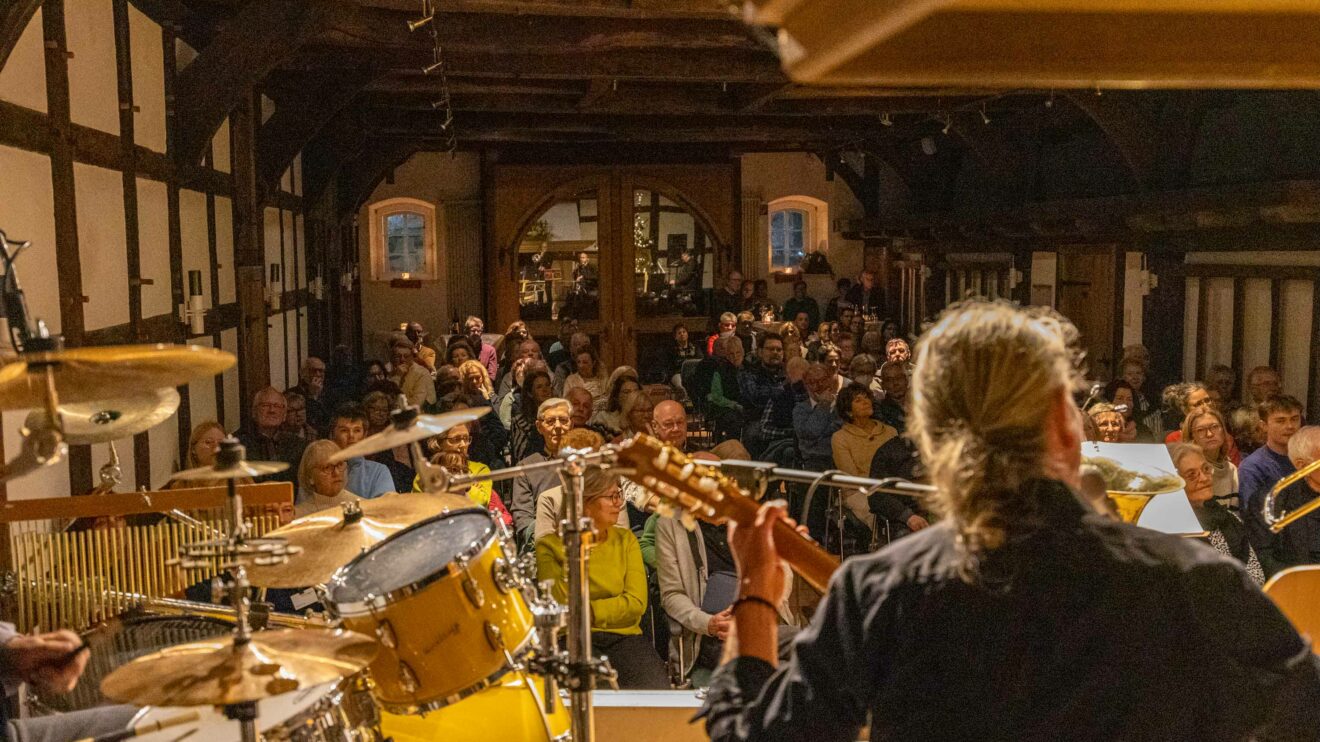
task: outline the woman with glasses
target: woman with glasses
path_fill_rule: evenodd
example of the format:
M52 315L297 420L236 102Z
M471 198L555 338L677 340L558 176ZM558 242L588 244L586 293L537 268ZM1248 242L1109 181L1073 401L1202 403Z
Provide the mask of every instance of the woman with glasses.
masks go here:
M1181 443L1172 448L1171 456L1178 474L1185 480L1187 498L1203 529L1208 533L1209 543L1223 554L1233 557L1245 565L1248 573L1257 584L1263 584L1265 577L1262 567L1248 539L1246 529L1239 517L1226 506L1223 500L1214 495L1212 480L1213 469L1200 446L1192 443Z
M347 476L347 462L330 463L326 460L341 449L335 442L323 439L315 441L308 445L303 454L298 470L298 490L294 507L294 517L300 517L333 507L342 503L360 499L344 488Z
M666 671L653 645L642 633L641 622L648 603L647 578L638 540L630 529L617 525L625 503L616 477L593 466L587 469L583 489L584 514L591 522L593 543L588 564L589 600L592 628L592 653L607 656L618 675L619 687L626 689L670 689ZM536 542L538 580L553 582L552 594L561 604L568 601L566 557L562 537L552 531Z
M1213 496L1217 498L1233 498L1224 504L1236 507L1236 498L1239 488L1237 467L1231 458L1229 450L1230 437L1227 424L1222 414L1213 408L1203 408L1189 414L1184 420L1181 430L1181 440L1196 444L1201 448L1207 464L1211 469Z
M444 454L461 454L465 462L465 468L457 472L475 475L490 473L490 468L486 464L468 459L468 449L474 439L468 424L457 424L441 435L429 440L428 447L432 456L432 463L436 463L435 457ZM469 498L484 507L490 507L492 492L492 481L481 481L473 484L467 493ZM421 492L420 478L415 478L412 489L415 492Z

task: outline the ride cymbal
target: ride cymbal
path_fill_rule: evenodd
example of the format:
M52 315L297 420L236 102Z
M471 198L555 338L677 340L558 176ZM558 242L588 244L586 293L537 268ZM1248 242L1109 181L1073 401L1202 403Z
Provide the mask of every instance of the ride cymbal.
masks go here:
M236 363L236 357L231 353L207 347L159 344L72 348L64 350L3 356L0 368L0 411L41 407L46 397L46 370L50 369L60 403L78 403L121 398L138 393L148 394L158 389L176 387L193 380L210 377L231 367Z
M491 412L490 406L460 409L437 415L419 415L402 425L392 425L384 430L352 445L331 456L327 461L334 463L393 449L397 447L440 435L456 425L472 422Z
M301 553L290 555L285 563L275 565L253 565L246 570L249 580L254 586L272 588L296 588L326 583L334 572L371 547L399 531L421 521L449 511L480 507L475 502L462 495L409 493L393 494L348 504L357 508L338 506L299 518L265 535L269 538L282 538L290 546L301 547Z
M340 629L289 629L254 632L246 643L236 645L232 635L174 646L136 659L108 674L101 683L102 694L113 700L137 705L170 706L228 705L251 702L348 677L362 670L377 655L378 643L364 635Z
M143 432L168 419L177 409L180 403L179 393L174 388L161 388L145 394L88 402L64 402L63 390L57 390L61 398L58 410L61 420L63 440L70 445L103 443L121 439ZM25 424L29 430L50 430L53 426L45 410L39 407L28 414Z

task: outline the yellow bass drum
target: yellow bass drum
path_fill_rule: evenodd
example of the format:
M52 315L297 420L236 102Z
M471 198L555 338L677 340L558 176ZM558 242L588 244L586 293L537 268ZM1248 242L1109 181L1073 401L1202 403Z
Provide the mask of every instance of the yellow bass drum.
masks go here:
M422 715L398 715L382 712L381 730L386 739L392 739L396 742L431 742L438 739L453 742L488 742L494 740L513 740L533 742L562 742L570 739L570 716L563 700L557 697L553 714L544 714L542 693L544 681L519 673L507 675L501 684L478 693L456 704Z

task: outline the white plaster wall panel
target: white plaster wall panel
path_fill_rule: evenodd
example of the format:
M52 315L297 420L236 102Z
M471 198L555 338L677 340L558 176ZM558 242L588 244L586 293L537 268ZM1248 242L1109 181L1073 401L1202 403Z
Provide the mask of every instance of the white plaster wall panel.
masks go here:
M115 492L131 492L137 489L134 448L133 442L131 438L115 441L115 447L119 460L119 465L122 471L122 483L116 487ZM90 446L91 452L92 486L96 486L100 482L99 473L102 467L110 461L110 453L109 444L103 443ZM75 492L80 495L85 492Z
M293 215L291 211L281 210L281 216L283 235L283 258L284 272L283 277L284 291L294 291L298 284L297 277L298 272L295 268L295 261L296 245L293 230Z
M139 108L134 117L135 142L139 145L160 153L165 153L167 143L164 83L163 40L161 27L129 3L128 7L131 55L131 64L134 104Z
M281 388L297 385L299 381L298 375L302 359L299 352L299 318L300 310L292 310L285 313L284 320L288 333L288 339L286 347L287 365L287 375L286 386Z
M198 51L181 39L176 39L175 43L176 61L176 70L181 71L198 56Z
M214 309L216 304L213 300L211 288L211 272L212 268L209 255L209 244L205 195L199 192L184 189L180 191L180 218L183 276L186 288L188 271L201 270L204 305L207 309Z
M215 197L217 259L216 268L219 278L219 304L226 304L236 302L236 282L234 270L234 252L232 202L229 198L219 196Z
M1244 332L1242 336L1243 348L1243 368L1238 370L1241 375L1238 390L1246 390L1246 374L1250 369L1260 365L1268 365L1270 357L1270 345L1272 318L1271 280L1267 279L1246 279L1244 289Z
M247 406L248 402L240 398L240 389L238 367L235 365L223 373L224 409L224 418L222 424L230 431L237 429L241 420L241 409ZM221 349L233 353L238 353L238 334L237 329L231 329L221 332Z
M307 310L303 309L299 314L298 319L298 336L300 339L304 359L310 355L309 344L309 335ZM299 368L301 365L301 358L299 362Z
M214 379L210 377L190 382L189 389L190 420L193 426L209 420L219 421L220 417L217 408L217 403ZM214 346L210 337L204 337L190 341L195 344L210 347Z
M0 71L0 99L43 112L47 112L47 99L42 12L38 8L27 25Z
M1123 333L1122 345L1125 346L1143 343L1144 303L1143 287L1140 285L1143 253L1127 251L1125 261Z
M7 484L7 495L9 500L23 500L70 496L68 460L66 456L61 461L37 470ZM5 451L11 457L22 448L21 428L30 410L4 411L2 418Z
M89 299L83 304L85 329L94 330L129 322L127 258L122 174L111 170L75 163L74 171L79 250L82 279L82 293Z
M1208 326L1206 370L1215 363L1232 364L1234 335L1236 330L1233 326L1233 278L1214 278L1209 280L1207 297L1206 320Z
M1320 251L1239 251L1235 252L1188 252L1185 261L1189 264L1254 265L1297 266L1320 266Z
M225 119L216 132L212 140L213 168L221 172L230 173L232 168L231 157L230 127L228 119Z
M292 165L281 175L280 186L280 190L284 192L291 193L293 192L293 182Z
M152 283L141 287L143 317L147 318L178 311L173 305L172 280L169 251L168 204L168 194L166 184L138 177L137 182L140 270L144 279L150 279ZM187 282L185 273L183 279L186 293Z
M172 474L183 467L180 466L180 448L187 446L187 439L180 441L179 436L177 412L163 422L148 431L151 471L151 483L146 483L151 490L158 490L163 488Z
M1195 378L1197 363L1197 346L1199 310L1199 278L1187 278L1185 282L1185 300L1184 345L1182 378L1187 379Z
M286 388L286 373L287 353L285 345L285 312L268 317L268 355L270 382L273 387L281 390Z
M1313 282L1301 280L1290 280L1283 283L1281 294L1281 306L1282 333L1280 355L1281 372L1284 391L1303 401L1307 399L1310 368Z
M292 285L297 288L305 288L307 284L308 267L306 245L307 241L304 218L300 214L294 216L294 223L296 238L295 247L299 269L293 277L294 281Z
M112 0L78 0L65 4L66 37L69 50L74 55L68 61L68 69L71 117L72 122L118 135L119 121L115 37L113 25Z
M61 329L53 204L53 191L50 160L46 155L8 147L0 146L0 171L3 175L6 197L0 199L0 226L11 239L31 241L32 245L18 261L17 266L31 317L44 320L54 333ZM0 340L0 345L8 346L8 336L6 332Z

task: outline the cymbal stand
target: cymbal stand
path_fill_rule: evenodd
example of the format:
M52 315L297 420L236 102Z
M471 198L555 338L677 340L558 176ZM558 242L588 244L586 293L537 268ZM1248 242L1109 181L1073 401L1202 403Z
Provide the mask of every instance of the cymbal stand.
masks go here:
M235 626L233 636L233 645L236 650L251 642L251 626L249 620L249 602L248 593L249 585L244 568L241 564L233 567L231 579L216 578L222 590L227 591L235 613ZM253 701L227 705L222 708L226 718L239 722L243 742L258 742L256 725L257 715L257 704Z

